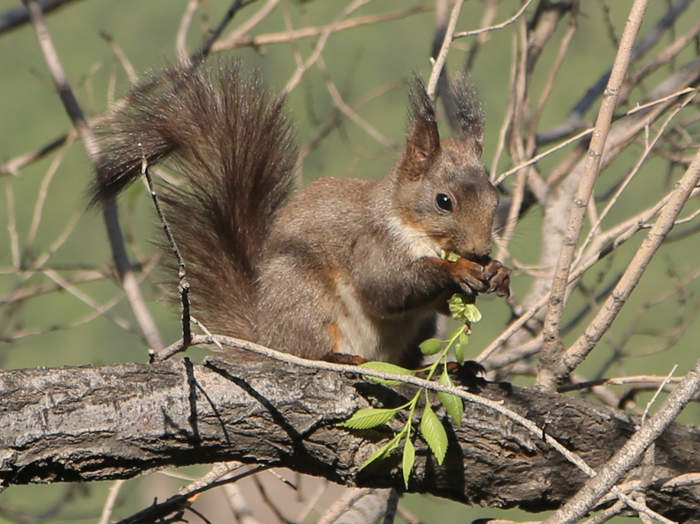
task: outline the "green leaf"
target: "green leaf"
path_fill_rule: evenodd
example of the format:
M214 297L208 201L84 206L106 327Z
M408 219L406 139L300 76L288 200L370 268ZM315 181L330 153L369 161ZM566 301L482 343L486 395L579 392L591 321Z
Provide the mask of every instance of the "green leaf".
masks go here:
M457 293L452 295L448 301L448 308L450 312L452 317L456 320L461 321L465 319L464 314L464 310L465 306L464 302L464 298L461 294Z
M415 459L415 448L410 438L407 438L404 445L402 463L402 470L405 486L408 490L408 484L411 472L414 465Z
M448 442L446 432L442 424L428 403L426 402L420 424L420 430L423 437L425 439L440 465L443 463L446 453Z
M451 394L442 392L437 393L438 398L452 420L458 426L462 424L463 410L463 403L461 398ZM443 367L443 372L438 382L439 384L450 387L453 385L446 368L447 367Z
M417 372L391 363L379 361L371 361L362 364L359 366L379 371L400 374L408 374L412 375ZM378 383L391 386L401 385L401 380L384 379L376 377L366 377L369 379Z
M419 347L421 351L424 355L431 355L437 353L441 349L443 345L443 341L439 339L435 338L430 338L420 343Z
M469 340L469 336L465 329L463 329L460 334L457 343L458 345L463 347L467 345Z
M464 359L464 348L468 343L469 337L466 331L464 326L458 328L461 330L456 341L455 340L454 351L455 355L460 365L463 365Z
M473 304L466 304L464 311L465 318L471 323L475 323L481 321L482 315L478 308Z
M378 408L362 408L357 411L348 419L337 424L339 426L354 429L367 429L378 426L387 422L401 409L399 408L394 409Z
M457 343L454 348L455 357L460 365L460 366L464 364L464 356L463 345Z
M450 262L455 262L462 258L460 255L454 252L450 251L446 256L446 259Z
M398 447L399 441L402 434L401 432L396 435L388 442L384 445L378 449L366 460L359 469L360 471L370 464L375 461L384 459L387 456L395 449Z
M455 309L460 308L464 306L464 298L462 294L460 293L454 293L448 300L448 304L450 307L450 309L455 308Z

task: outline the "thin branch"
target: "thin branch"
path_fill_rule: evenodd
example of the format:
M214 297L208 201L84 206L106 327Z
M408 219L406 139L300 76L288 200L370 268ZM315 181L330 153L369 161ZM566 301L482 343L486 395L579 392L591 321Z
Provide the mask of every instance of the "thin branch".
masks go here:
M233 19L238 10L255 1L256 0L234 0L214 30L213 29L203 45L191 55L190 60L191 67L198 67L201 63L210 53L215 42L216 42L228 23Z
M125 481L124 479L117 479L108 490L108 495L106 500L100 517L99 524L109 524L111 516L120 490Z
M0 14L0 34L7 31L14 29L30 21L30 17L26 7L17 7L8 9ZM38 0L39 5L43 13L48 13L61 7L75 0Z
M282 91L282 94L287 95L297 86L305 72L318 60L328 40L331 35L345 18L358 9L369 3L372 0L356 0L344 9L334 20L331 24L327 26L323 29L314 49L311 54L301 66L298 66Z
M586 209L591 196L598 171L620 88L629 64L634 41L641 24L648 0L635 0L629 14L602 103L570 213L565 235L555 270L543 328L544 337L540 371L537 378L537 385L554 390L560 377L552 372L552 368L559 359L561 351L561 343L559 339L559 327L565 303L565 294L571 265Z
M615 288L582 335L565 351L559 357L559 361L555 363L551 369L552 377L557 379L565 375L576 367L585 358L608 328L641 278L648 264L669 231L682 208L700 180L700 148L693 161L673 191L670 198L663 208L657 220L642 244L633 257Z
M335 105L341 112L381 145L388 148L392 146L391 142L380 132L373 126L363 118L344 101L335 84L330 77L330 75L326 75L326 87ZM327 74L326 67L322 57L319 57L318 64L321 69Z
M129 323L124 319L116 315L109 314L108 308L99 304L90 297L64 279L53 270L45 270L44 274L50 279L60 286L76 298L96 311L100 315L112 321L121 328L127 330L130 328Z
M642 229L642 222L654 216L670 199L674 193L671 192L650 208L631 218L611 230L600 235L594 245L590 247L585 257L569 275L568 286L573 285L587 271L596 263L632 237L637 232ZM474 359L478 362L484 362L487 368L490 368L486 360L502 346L545 306L549 298L546 294L539 297L536 302L523 312L509 325Z
M223 38L221 43L227 41L231 41L235 42L238 41L246 35L271 13L279 4L280 0L267 0L267 2L253 15L245 22L238 27L229 35Z
M175 39L175 47L176 55L181 63L186 64L189 60L189 54L187 48L187 36L192 20L200 2L200 0L189 0L180 21L179 27Z
M10 251L12 259L12 264L14 268L19 269L21 262L20 258L19 239L16 226L16 215L15 204L14 187L11 181L6 184L7 217L8 240L10 244Z
M513 16L501 23L487 27L483 27L475 30L467 31L454 34L454 39L463 38L469 36L477 35L488 32L501 29L509 25L514 22L522 15L532 2L532 0L527 0L521 7Z
M634 376L603 378L563 385L558 388L558 392L566 392L589 388L602 385L616 385L639 384L649 385L657 387L661 384L668 383L678 383L681 378L673 378L667 379L667 377L652 375L639 375Z
M23 0L29 11L36 36L57 91L63 103L65 109L72 121L94 166L98 165L100 152L92 132L80 106L68 82L40 8L36 0ZM118 221L116 204L113 199L105 203L103 212L113 257L125 291L135 316L149 344L157 348L163 347L162 339L142 296L126 252L123 236Z
M324 26L314 26L274 33L265 33L249 37L243 35L234 40L228 36L218 41L212 46L212 51L217 52L240 47L248 47L259 48L265 46L292 42L320 35L329 30L337 32L366 25L371 25L403 18L428 11L434 8L432 4L426 3L406 9L387 13L354 17Z
M175 256L178 263L178 293L181 299L181 316L182 338L186 346L190 344L191 340L190 311L190 304L189 297L190 285L187 279L186 266L171 229L161 208L159 199L154 187L146 158L142 158L141 173L144 177L156 211L165 234L172 251Z
M566 123L551 130L540 133L537 138L537 143L547 143L561 138L576 131L583 126L582 119L584 114L598 97L604 93L605 86L609 81L612 71L607 71L591 86L571 111ZM631 62L636 61L648 51L681 14L689 4L691 0L677 0L676 4L670 6L669 9L650 31L632 48ZM622 84L620 94L624 99L626 88ZM636 85L636 82L630 84Z
M32 220L26 240L27 248L31 248L34 242L41 221L43 208L48 194L48 188L54 176L58 170L69 147L73 143L73 138L69 138L64 148L63 146L50 164L42 180L38 193L33 213Z
M439 78L442 73L452 41L457 22L463 6L464 0L456 0L450 15L440 50L434 62L429 80L426 88L426 92L430 100L434 100Z
M233 473L230 477L220 478L227 474L225 470L218 478L205 483L196 480L192 485L182 489L176 494L172 496L160 503L155 503L148 507L132 515L117 522L116 524L150 524L177 512L182 512L186 508L192 510L191 504L198 494L219 486L234 482L264 470L268 467L260 464L256 466L252 466L239 473ZM226 464L222 464L222 469L225 469ZM219 471L216 467L211 471ZM232 471L238 471L238 468Z
M692 102L698 92L691 89L691 93L668 115L651 141L649 141L636 163L629 173L625 176L613 195L592 225L590 230L579 249L579 254L572 264L575 267L593 238L599 232L601 224L618 200L629 184L639 171L658 141L663 136L666 129L671 120L685 107Z
M23 154L0 164L0 175L8 175L18 176L21 169L35 161L39 160L49 153L74 139L77 134L74 129L68 133L58 137L47 144L40 147L35 151Z

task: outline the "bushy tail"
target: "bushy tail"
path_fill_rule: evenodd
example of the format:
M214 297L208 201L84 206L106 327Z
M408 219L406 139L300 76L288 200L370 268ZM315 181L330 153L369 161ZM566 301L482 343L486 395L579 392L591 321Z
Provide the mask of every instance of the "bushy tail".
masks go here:
M140 175L143 157L150 166L167 157L168 163L186 182L179 187L163 183L157 191L162 201L164 213L185 261L195 314L210 331L248 338L254 335L255 283L263 246L274 218L289 196L296 153L292 130L284 115L282 98L271 100L258 75L244 76L237 65L186 72L171 70L136 88L126 98L126 105L111 118L101 134L103 155L93 193L93 203L115 195ZM168 272L177 280L177 270Z

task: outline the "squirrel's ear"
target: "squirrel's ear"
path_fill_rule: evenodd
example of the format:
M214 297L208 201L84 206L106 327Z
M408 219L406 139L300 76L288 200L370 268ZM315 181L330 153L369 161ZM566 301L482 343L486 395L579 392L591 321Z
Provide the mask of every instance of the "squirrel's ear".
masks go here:
M440 142L433 104L429 98L422 82L419 78L415 77L409 94L410 106L410 128L406 144L406 149L400 167L401 173L412 179L417 179L428 170L440 150Z
M484 125L484 112L482 106L475 89L470 83L466 75L459 75L450 85L450 95L454 106L453 110L455 113L451 121L457 126L458 141L468 146L477 157L481 157L483 147Z

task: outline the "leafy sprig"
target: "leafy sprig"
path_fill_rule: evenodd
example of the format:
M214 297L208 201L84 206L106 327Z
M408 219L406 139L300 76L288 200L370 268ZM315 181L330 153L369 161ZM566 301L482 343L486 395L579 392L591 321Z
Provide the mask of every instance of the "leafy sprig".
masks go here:
M359 430L368 429L385 424L395 417L399 412L408 409L408 416L402 429L395 434L392 439L374 452L361 466L360 471L375 461L383 460L403 444L403 452L401 466L406 489L415 461L415 453L413 419L421 394L425 397L418 430L440 465L444 462L448 445L447 432L440 419L431 407L430 396L427 389L421 387L408 402L394 408L362 408L338 426ZM371 369L401 374L415 375L420 372L426 372L426 380L432 380L442 367L437 383L447 386L454 386L447 370L448 356L452 353L461 366L464 362L464 349L468 343L471 325L481 320L481 314L474 304L466 303L462 295L456 294L449 299L448 306L453 318L463 322L447 339L430 338L422 342L419 346L424 356L438 355L432 364L422 369L412 370L390 363L375 361L365 363L361 365ZM461 425L464 408L462 399L452 394L440 392L436 396L454 424ZM400 380L389 380L370 377L371 380L390 386L402 384Z

